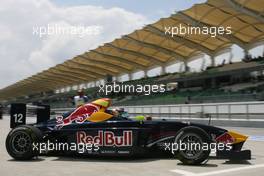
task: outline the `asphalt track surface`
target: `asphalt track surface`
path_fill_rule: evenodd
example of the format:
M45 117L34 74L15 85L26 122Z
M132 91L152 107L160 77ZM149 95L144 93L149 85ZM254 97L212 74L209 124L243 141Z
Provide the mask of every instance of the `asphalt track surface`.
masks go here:
M165 176L216 176L224 175L222 176L259 176L264 175L264 128L249 128L227 127L225 128L234 130L250 136L249 140L246 143L244 148L252 150L252 160L234 163L226 160L217 160L212 157L206 165L198 166L187 166L183 165L177 160L169 158L131 158L127 159L105 158L86 158L56 157L46 157L42 156L37 159L30 161L16 161L11 158L6 151L5 146L5 139L9 130L9 121L8 117L4 117L0 122L0 175L7 176L24 176L28 175L41 176L54 176L61 175L66 176L70 175L101 176Z

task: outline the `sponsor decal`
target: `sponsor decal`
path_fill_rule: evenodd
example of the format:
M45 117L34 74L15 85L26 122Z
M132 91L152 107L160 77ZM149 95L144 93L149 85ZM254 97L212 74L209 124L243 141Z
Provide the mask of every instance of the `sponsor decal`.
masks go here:
M98 144L98 146L112 146L121 147L132 146L133 142L133 140L132 135L133 135L131 130L125 131L123 131L122 135L119 136L115 135L115 133L111 131L104 131L100 130L96 136L92 136L83 131L79 131L76 133L77 139L77 143L81 143L88 144L86 143L94 144Z
M57 123L56 127L59 128L63 127L64 126L68 125L74 122L77 123L82 123L94 113L99 111L99 107L95 105L91 104L86 104L82 106L81 106L75 110L68 116L65 118L63 118L63 116L56 117Z
M217 142L228 143L234 143L235 141L235 140L230 134L226 132L226 133L223 134L217 137L216 140Z

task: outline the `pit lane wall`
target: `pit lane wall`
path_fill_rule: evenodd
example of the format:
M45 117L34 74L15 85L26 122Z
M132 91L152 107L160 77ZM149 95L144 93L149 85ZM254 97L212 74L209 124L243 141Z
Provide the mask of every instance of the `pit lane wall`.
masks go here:
M131 116L142 115L149 115L154 118L171 120L176 119L185 121L189 121L203 123L208 124L209 120L209 117L211 117L211 124L219 126L227 126L250 127L264 127L264 101L254 101L250 102L240 102L218 103L196 104L189 104L155 105L146 105L126 106L122 106L125 110L129 112ZM60 114L68 111L72 109L66 108L51 109L56 114Z

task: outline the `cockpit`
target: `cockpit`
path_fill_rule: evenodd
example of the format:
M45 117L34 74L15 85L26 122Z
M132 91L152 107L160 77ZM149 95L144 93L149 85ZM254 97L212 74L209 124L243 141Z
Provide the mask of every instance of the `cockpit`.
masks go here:
M111 99L107 98L102 98L89 103L88 103L77 108L76 109L56 118L57 120L57 126L60 127L68 125L72 123L82 123L86 121L91 122L115 121L130 121L132 120L129 116L128 112L125 111L124 108L118 108L108 109L111 105ZM140 120L138 121L146 120L150 120L151 118L147 116L137 116L133 119L136 120Z

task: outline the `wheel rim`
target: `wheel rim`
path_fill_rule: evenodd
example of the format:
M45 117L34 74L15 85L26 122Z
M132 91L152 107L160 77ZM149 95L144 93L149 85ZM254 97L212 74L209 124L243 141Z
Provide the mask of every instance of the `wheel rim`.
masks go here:
M22 154L30 150L31 146L31 140L32 142L30 135L24 132L17 132L13 137L11 143L12 149L17 153Z
M187 134L183 134L181 138L180 136L179 142L180 140L182 144L186 144L187 145L185 146L190 146L185 149L186 150L179 150L179 151L185 158L193 160L193 159L197 159L203 152L202 148L203 144L203 139L202 141L201 137L196 134L192 133L185 133ZM195 146L193 145L199 145L199 147L193 147L195 148L190 147L191 146Z

